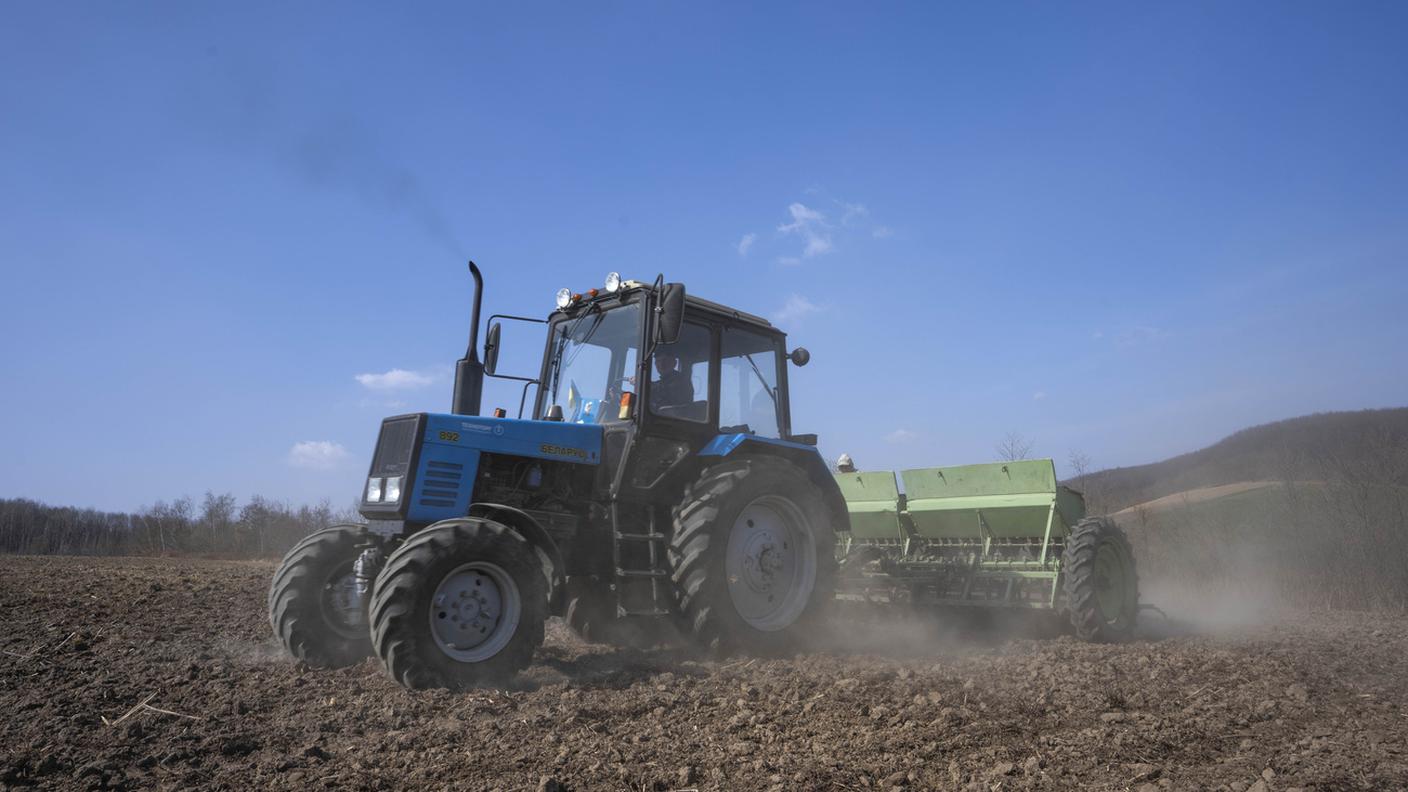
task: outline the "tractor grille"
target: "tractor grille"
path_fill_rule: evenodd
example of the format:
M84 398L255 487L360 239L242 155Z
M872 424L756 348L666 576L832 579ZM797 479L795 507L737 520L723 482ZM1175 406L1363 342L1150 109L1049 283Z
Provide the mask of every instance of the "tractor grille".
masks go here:
M463 481L464 464L432 460L426 463L426 472L420 488L420 505L438 507L451 507L456 505Z
M405 476L409 473L417 438L420 416L413 415L405 417L384 420L373 459L370 475L379 477L392 476Z

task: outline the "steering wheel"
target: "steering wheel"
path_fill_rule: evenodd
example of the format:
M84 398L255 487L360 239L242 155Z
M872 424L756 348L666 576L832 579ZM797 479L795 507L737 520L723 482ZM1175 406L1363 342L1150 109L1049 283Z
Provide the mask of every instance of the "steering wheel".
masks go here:
M629 382L635 388L634 376L624 376L612 381L606 388L605 397L606 402L613 405L619 405L622 392L621 384Z

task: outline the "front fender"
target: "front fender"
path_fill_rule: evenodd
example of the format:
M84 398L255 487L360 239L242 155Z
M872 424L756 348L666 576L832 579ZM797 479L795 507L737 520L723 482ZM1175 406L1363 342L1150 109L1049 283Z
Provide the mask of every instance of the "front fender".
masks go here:
M520 509L500 504L486 503L474 503L469 508L467 516L491 520L510 527L519 533L537 550L547 557L551 568L547 571L550 613L560 615L563 604L564 578L564 562L558 545L536 519Z

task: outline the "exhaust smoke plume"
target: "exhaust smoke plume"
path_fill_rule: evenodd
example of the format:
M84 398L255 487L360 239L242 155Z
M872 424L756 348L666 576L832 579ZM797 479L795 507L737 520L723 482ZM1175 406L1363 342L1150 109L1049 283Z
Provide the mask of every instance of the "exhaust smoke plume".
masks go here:
M261 66L234 62L216 62L217 78L195 86L180 102L181 111L199 129L224 144L271 161L303 183L317 189L349 195L372 208L410 217L426 237L457 258L464 258L465 249L448 214L403 155L389 151L360 116L345 113L319 115L306 113L305 108L328 105L324 97L289 97L287 83Z
M410 217L429 238L458 258L464 256L464 247L455 234L448 216L427 192L416 173L382 152L363 126L353 118L323 120L298 135L282 154L283 158L306 183L317 188L351 194L373 207L388 209Z

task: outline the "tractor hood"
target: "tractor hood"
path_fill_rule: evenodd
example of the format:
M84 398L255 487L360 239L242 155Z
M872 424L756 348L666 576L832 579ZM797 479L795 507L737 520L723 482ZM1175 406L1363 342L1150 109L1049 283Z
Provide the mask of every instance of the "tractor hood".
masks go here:
M586 465L600 464L603 428L599 425L441 414L418 413L387 418L383 422L367 480L360 499L360 512L369 519L428 522L466 515L481 455L485 453Z
M424 440L426 444L439 445L518 456L591 464L599 464L603 429L599 425L441 414L426 414L427 425Z

